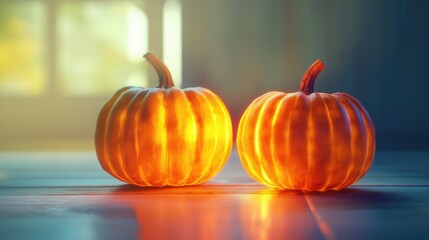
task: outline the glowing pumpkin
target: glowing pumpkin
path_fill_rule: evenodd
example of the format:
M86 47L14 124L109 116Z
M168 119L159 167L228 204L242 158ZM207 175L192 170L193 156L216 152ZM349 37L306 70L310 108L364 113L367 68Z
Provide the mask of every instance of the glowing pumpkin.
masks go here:
M118 179L128 183L143 186L180 186L201 184L214 177L221 169L228 159L232 145L232 131L230 115L220 98L208 89L199 87L182 89L175 87L169 70L162 61L149 52L145 57L158 73L159 77L159 84L156 88L125 87L117 91L104 105L100 111L97 122L95 134L95 143L97 156L103 169Z
M294 93L272 92L267 93L254 100L246 110L240 120L237 136L237 148L242 164L250 176L260 183L280 189L294 189L312 191L338 190L352 184L360 179L369 169L374 159L375 145L375 130L369 115L360 102L346 93L336 93L332 94L313 92L314 81L325 66L319 59L311 66L303 77L300 90Z

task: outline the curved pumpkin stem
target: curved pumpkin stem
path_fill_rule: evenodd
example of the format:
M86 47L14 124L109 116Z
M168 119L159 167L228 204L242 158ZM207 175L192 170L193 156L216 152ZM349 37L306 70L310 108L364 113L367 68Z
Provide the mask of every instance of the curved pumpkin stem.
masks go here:
M300 90L302 92L306 94L307 95L309 95L314 92L314 84L316 79L320 73L325 67L324 63L319 59L312 64L303 76L301 83Z
M159 77L159 83L158 88L170 88L175 86L170 72L168 68L161 59L160 59L150 52L149 52L144 55L144 58L153 66Z

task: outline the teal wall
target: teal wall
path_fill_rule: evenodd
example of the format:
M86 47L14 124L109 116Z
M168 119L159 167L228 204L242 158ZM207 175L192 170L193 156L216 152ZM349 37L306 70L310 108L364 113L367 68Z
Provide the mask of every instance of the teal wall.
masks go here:
M378 149L412 149L429 150L429 102L427 91L429 87L429 80L426 75L429 70L429 1L383 0L372 1L368 0L294 1L223 0L219 1L203 1L183 0L183 87L198 85L211 88L224 99L231 112L235 127L238 123L239 117L252 99L268 91L275 90L290 92L297 91L303 74L309 65L319 58L323 60L327 66L326 70L321 74L315 86L316 91L325 92L347 92L360 100L370 113L376 127Z

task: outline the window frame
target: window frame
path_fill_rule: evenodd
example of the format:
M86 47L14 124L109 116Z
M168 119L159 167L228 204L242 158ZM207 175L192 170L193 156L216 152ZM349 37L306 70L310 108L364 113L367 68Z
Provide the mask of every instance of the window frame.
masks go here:
M60 4L71 0L37 0L46 5L47 10L46 23L47 29L46 33L47 45L47 67L46 86L43 92L37 95L0 95L0 150L6 150L10 151L19 150L64 149L73 149L78 148L85 149L92 148L93 131L99 110L110 94L81 95L77 96L64 94L61 90L57 78L58 74L57 61L58 50L57 35L57 21ZM163 22L163 11L164 1L138 0L129 0L144 11L148 19L148 41L149 49L158 55L162 56ZM148 79L157 79L156 72L149 69ZM119 0L72 0L82 2L95 1L103 2Z

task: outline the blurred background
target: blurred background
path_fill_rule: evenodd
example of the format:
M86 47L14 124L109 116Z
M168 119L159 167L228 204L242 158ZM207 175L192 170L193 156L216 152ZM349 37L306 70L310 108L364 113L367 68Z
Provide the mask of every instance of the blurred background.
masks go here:
M324 1L310 0L214 0L208 1L186 0L29 0L11 1L0 0L0 151L69 150L94 150L92 142L97 114L105 100L119 88L126 85L155 86L158 80L156 74L142 57L149 50L165 60L171 71L177 85L183 87L201 86L211 89L221 97L229 109L236 129L241 114L252 100L266 92L274 91L297 92L303 74L316 59L322 59L327 66L316 81L315 90L321 92L347 92L361 101L371 115L377 131L377 150L429 150L429 100L426 95L429 83L426 75L429 63L429 2L416 0L328 0Z

